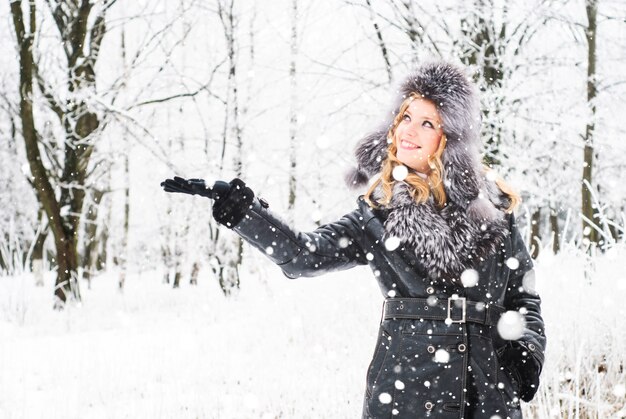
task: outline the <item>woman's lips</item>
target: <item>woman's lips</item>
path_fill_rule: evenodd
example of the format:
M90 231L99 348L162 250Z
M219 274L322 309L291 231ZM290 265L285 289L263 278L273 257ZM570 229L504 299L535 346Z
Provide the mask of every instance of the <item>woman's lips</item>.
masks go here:
M420 147L410 142L403 140L401 140L401 147L404 149L411 150L415 150L422 147Z

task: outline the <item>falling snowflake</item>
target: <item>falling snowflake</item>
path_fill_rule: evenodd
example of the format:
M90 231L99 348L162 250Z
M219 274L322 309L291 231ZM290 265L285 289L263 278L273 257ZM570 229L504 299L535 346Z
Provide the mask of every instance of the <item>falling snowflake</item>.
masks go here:
M390 394L385 392L384 392L379 395L379 401L383 404L387 404L391 403L392 398Z
M431 384L430 381L425 381L424 384L425 387L429 388Z
M507 259L506 264L509 269L514 270L518 269L519 265L519 261L517 258L513 257Z
M393 410L392 408L392 415L397 415L399 414L399 410L394 408Z
M374 259L374 255L372 253L368 252L366 255L366 259L370 261Z
M391 251L392 251L399 247L400 243L400 239L399 238L394 236L391 236L385 240L385 246L386 250Z
M467 288L476 286L478 282L479 276L478 272L476 270L472 269L466 269L461 275L461 281L463 285Z
M389 290L387 294L390 298L394 298L396 295L397 294L395 290Z
M435 306L437 304L438 300L438 298L432 295L428 297L427 298L427 304L430 306Z
M310 217L313 222L316 223L320 221L322 217L322 214L320 210L318 209L316 209L311 212Z
M524 289L528 292L532 293L536 293L536 280L535 273L534 269L530 270L524 274L524 276L522 280L522 285Z
M494 170L489 170L486 174L485 176L487 180L494 181L497 179L498 175Z
M392 174L393 178L398 181L402 181L405 180L408 174L408 170L406 166L402 165L398 165L393 169Z
M244 400L243 401L245 406L250 409L254 409L258 407L259 405L259 399L255 394L249 393L244 396Z
M268 255L272 255L274 251L273 247L272 246L268 246L265 250L265 251Z
M329 147L331 143L331 141L329 137L322 135L317 137L315 142L316 146L320 149L325 149Z
M498 332L503 339L508 340L516 340L522 337L525 327L525 321L523 316L517 311L513 310L509 310L502 314L497 324L497 328Z
M338 244L340 248L344 248L348 247L349 243L349 239L346 237L341 237L338 242Z
M398 380L396 380L394 384L396 389L401 390L403 390L405 387L404 383L402 381Z
M435 352L435 356L434 358L435 362L441 363L445 363L449 362L450 354L444 349L439 349Z

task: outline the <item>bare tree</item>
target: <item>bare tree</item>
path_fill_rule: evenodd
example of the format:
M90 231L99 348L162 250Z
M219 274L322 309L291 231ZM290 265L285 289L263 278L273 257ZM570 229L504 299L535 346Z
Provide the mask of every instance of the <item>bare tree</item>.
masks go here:
M77 1L51 1L47 0L48 11L41 11L35 1L11 1L11 11L19 54L20 76L19 84L20 100L19 110L22 132L34 187L39 200L46 213L55 240L57 273L55 292L55 307L60 309L69 297L80 300L80 293L77 274L79 265L77 249L80 218L83 209L89 164L99 131L100 118L89 99L96 91L95 66L98 60L100 47L106 31L106 13L116 0L104 0L97 5L87 0ZM49 14L55 24L66 61L63 64L65 80L64 97L58 93L61 89L39 69L40 53L37 40L39 36L37 16L39 12ZM39 96L45 98L48 108L56 117L65 137L60 141L43 144L37 125L37 114L34 101ZM46 160L41 151L47 151ZM34 90L35 83L39 91Z
M582 203L581 207L582 213L582 229L583 233L593 245L597 245L600 237L597 227L599 223L599 212L593 201L593 193L591 189L593 182L594 154L595 150L594 145L594 140L596 109L597 86L596 63L597 15L598 0L586 0L585 4L588 23L585 29L585 36L587 43L587 91L586 100L591 113L586 126L584 140L584 157L581 188L581 193Z
M293 215L295 207L297 182L297 142L298 116L297 73L298 43L298 4L297 0L292 0L291 9L290 63L289 70L290 91L289 114L289 191L287 213L287 221L293 223L294 219Z
M243 146L243 129L240 118L239 106L240 108L237 75L237 68L239 51L236 42L238 23L238 18L234 12L235 0L217 0L217 13L223 28L226 46L228 68L227 85L227 97L225 105L225 111L222 154L222 159L220 163L220 169L224 169L227 140L232 140L235 148L233 160L233 165L236 177L243 177L243 166L242 162ZM221 250L221 256L218 280L221 288L225 295L229 295L240 287L240 279L238 270L242 260L243 240L237 236L233 235L218 235L217 239L222 241L218 246Z

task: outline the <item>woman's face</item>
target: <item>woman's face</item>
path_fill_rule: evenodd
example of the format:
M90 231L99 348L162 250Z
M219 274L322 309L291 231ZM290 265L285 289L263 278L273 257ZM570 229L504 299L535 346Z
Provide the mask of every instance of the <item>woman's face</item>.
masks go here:
M395 131L394 141L397 149L396 158L409 167L423 173L427 173L431 171L427 159L434 154L438 147L443 133L439 116L435 106L431 101L422 98L418 98L412 101L404 113L400 122Z

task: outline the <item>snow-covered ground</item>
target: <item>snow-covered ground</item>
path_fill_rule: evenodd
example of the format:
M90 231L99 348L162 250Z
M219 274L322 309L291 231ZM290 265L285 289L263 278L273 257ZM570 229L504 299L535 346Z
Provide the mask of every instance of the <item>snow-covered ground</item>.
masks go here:
M239 296L225 300L215 282L202 275L198 286L183 285L175 290L163 282L160 270L131 274L123 294L117 291L114 271L94 279L90 290L83 284L83 304L58 312L52 311L53 272L47 275L45 287L35 288L31 275L0 279L0 419L130 418L356 418L360 415L367 367L374 348L382 300L372 273L364 266L319 277L289 280L262 255L247 251ZM624 405L626 328L624 324L626 292L625 251L622 247L597 258L592 283L587 283L582 272L584 260L576 251L566 249L556 258L545 250L536 265L538 290L542 296L548 341L547 357L541 390L533 403L524 407L528 418L626 417Z

